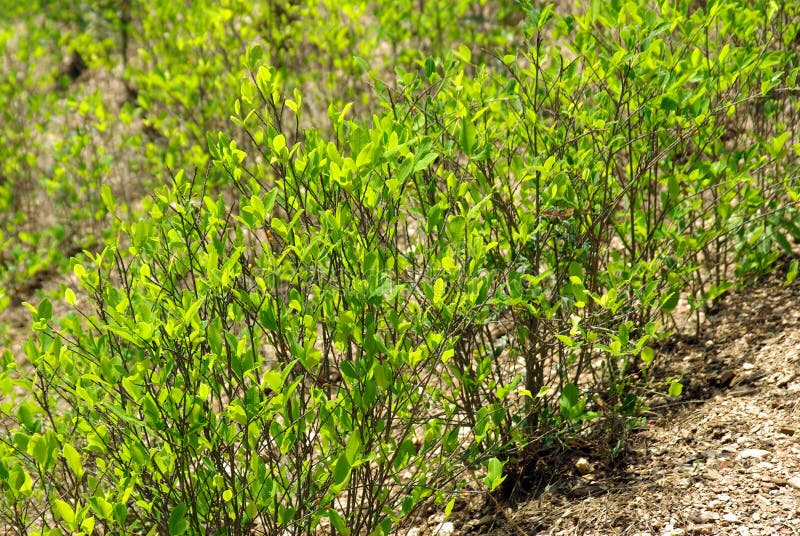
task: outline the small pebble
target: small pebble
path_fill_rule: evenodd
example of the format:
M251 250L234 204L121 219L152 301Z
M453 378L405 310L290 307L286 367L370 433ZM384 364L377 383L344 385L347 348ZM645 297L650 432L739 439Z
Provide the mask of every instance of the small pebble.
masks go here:
M437 536L451 536L455 531L455 525L451 522L444 522L437 525L434 529L433 534Z
M575 464L576 468L581 475L586 475L594 471L594 467L590 464L586 458L580 457Z
M718 520L720 516L718 513L709 511L701 511L697 519L699 521L702 523L706 523Z
M759 449L745 449L740 452L738 456L740 459L751 458L755 458L759 459L764 457L770 454L770 452L765 450Z

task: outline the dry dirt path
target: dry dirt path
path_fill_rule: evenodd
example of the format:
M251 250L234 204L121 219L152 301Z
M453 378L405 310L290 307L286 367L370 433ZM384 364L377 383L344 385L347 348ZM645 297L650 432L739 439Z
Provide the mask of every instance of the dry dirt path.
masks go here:
M784 287L778 275L751 288L724 297L709 315L699 337L678 337L662 350L661 362L669 364L661 373L682 373L685 387L682 398L660 408L655 400L649 427L635 435L625 465L609 468L590 450L565 457L567 471L553 480L542 494L499 511L491 502L456 513L449 522L433 516L423 534L474 534L563 536L572 535L617 535L661 536L706 534L733 535L800 535L800 283ZM581 475L575 462L584 454L591 465L591 473Z

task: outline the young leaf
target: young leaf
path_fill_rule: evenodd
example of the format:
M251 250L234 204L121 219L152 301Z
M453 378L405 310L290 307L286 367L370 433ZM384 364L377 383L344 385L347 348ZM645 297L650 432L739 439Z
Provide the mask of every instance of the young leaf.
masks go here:
M791 284L796 278L798 274L798 260L794 260L790 265L785 278L785 285Z
M457 50L453 52L454 56L460 60L465 63L471 63L472 57L471 50L466 46L462 44L458 48Z
M654 352L652 348L648 346L644 346L641 351L641 359L645 366L649 365L653 361L654 357Z
M674 311L677 306L679 300L680 294L678 291L672 291L662 300L661 305L661 309L663 312L668 314Z
M69 305L70 305L74 307L76 303L76 296L74 292L71 288L66 288L65 293L65 299Z
M247 50L246 57L246 62L247 68L251 70L255 70L261 60L263 56L263 48L259 45L254 45Z
M52 316L52 303L46 298L41 301L39 306L37 310L37 320L47 322L49 322Z
M346 520L339 513L332 509L328 509L325 513L328 517L333 527L337 533L343 536L350 536L351 531L347 524Z
M80 454L70 443L65 443L62 449L62 454L69 468L76 477L80 480L82 477L85 471L82 465L82 462Z
M275 153L280 154L286 147L286 139L283 134L279 134L273 139L272 143L273 149Z
M579 392L576 386L572 383L568 383L563 388L560 400L560 404L562 411L569 412L570 409L578 405L579 401Z
M455 505L455 497L454 497L450 499L446 505L444 510L444 514L445 518L449 517Z
M348 461L346 453L341 453L334 467L333 476L335 486L343 486L346 482L350 475L351 467L350 462Z
M468 156L472 155L476 144L476 129L470 119L464 118L462 121L459 136L459 143L463 152Z
M56 515L62 519L67 527L72 531L75 527L76 516L75 512L67 502L56 498L54 501L53 508Z
M505 476L502 475L504 463L495 457L492 457L487 464L487 475L484 480L484 481L492 492L505 480Z
M115 214L117 207L116 202L114 198L110 188L108 184L103 184L101 188L101 199L107 211L112 214Z
M180 503L175 506L170 515L168 521L168 527L170 536L177 536L183 534L188 529L189 524L185 517L187 509L186 504Z

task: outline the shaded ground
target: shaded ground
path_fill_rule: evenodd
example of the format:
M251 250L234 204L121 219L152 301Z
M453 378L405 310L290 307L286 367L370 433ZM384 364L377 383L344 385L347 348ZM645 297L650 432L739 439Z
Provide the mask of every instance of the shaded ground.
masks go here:
M574 534L659 536L705 534L764 535L791 535L800 533L800 306L800 283L785 287L780 273L750 288L724 297L709 313L700 336L677 337L661 348L662 375L683 375L684 393L677 402L654 398L648 427L634 436L624 466L605 468L602 454L589 448L562 456L544 492L512 506L489 499L464 504L446 521L439 515L430 516L426 525L412 528L408 534L473 534L565 536Z

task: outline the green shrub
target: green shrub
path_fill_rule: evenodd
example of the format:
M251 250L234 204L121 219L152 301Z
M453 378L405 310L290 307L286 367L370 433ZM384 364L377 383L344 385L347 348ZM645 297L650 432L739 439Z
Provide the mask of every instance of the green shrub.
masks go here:
M502 484L505 461L536 454L537 447L593 433L605 440L609 456L620 455L628 432L639 425L656 345L682 300L696 314L735 283L773 267L781 249L790 254L798 194L794 39L799 21L796 4L692 3L592 2L585 13L556 15L552 7L504 8L475 42L452 47L454 33L437 12L323 5L348 21L338 34L318 29L303 47L291 41L310 18L310 6L288 2L254 10L252 28L240 6L180 9L156 3L131 12L150 48L126 66L148 124L167 137L149 147L172 167L208 170L169 172L170 183L142 202L140 218L120 217L100 254L87 252L73 266L84 291L64 290L75 312L55 319L50 300L31 307L35 335L24 348L34 374L18 374L10 354L2 358L0 410L11 422L0 442L0 519L21 533L310 534L321 530L345 534L389 534L429 499L452 509L455 493L478 473L491 490ZM396 80L386 85L373 65L371 100L343 104L366 90L344 48L376 46L383 39L396 46ZM297 88L322 79L329 127ZM101 213L120 214L114 192L100 185ZM486 22L457 2L448 6L452 20ZM80 130L62 146L80 154L88 148ZM316 69L296 74L291 67L304 51ZM236 38L266 42L237 55ZM678 397L681 381L672 378L658 388ZM381 26L360 29L354 21L376 16ZM57 178L50 186L66 195L77 191ZM97 175L80 169L75 173L94 185ZM91 106L86 121L103 121Z

